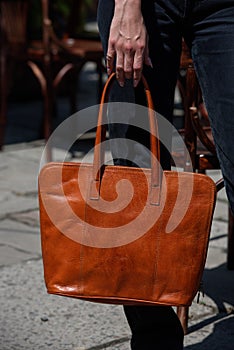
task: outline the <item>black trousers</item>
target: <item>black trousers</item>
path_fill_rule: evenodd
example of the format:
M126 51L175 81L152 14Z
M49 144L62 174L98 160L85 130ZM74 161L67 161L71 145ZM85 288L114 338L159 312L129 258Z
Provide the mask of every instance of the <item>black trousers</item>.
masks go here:
M171 122L174 102L174 94L180 60L182 36L191 49L193 60L202 92L209 115L216 146L231 207L234 211L234 144L233 140L234 130L234 9L233 0L168 0L142 1L142 10L149 38L149 54L154 68L144 67L144 74L151 88L155 107L158 112ZM125 306L124 310L132 332L132 338L131 345L133 350L175 350L183 348L183 332L179 320L171 307L165 307ZM105 54L107 50L109 31L114 9L114 0L99 0L98 15L98 23ZM140 86L134 90L131 82L127 81L123 89L116 83L112 90L111 101L144 104L143 94ZM110 112L110 138L135 138L147 147L147 138L144 132L140 132L123 123L112 123L112 117ZM118 159L118 149L127 147L124 142L114 143L112 150L116 164L125 164L125 159ZM169 156L162 146L161 155L163 169L168 169L170 165ZM142 166L145 166L147 155L143 159ZM126 148L120 153L125 154Z

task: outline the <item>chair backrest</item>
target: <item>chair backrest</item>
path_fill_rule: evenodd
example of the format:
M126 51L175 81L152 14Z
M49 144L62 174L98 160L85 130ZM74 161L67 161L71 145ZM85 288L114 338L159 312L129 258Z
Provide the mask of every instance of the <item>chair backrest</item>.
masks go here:
M25 49L27 42L27 20L29 4L29 1L25 0L0 0L0 21L1 43L1 50L7 50L9 54L15 55L20 53L21 51Z
M199 171L205 168L199 169L202 162L203 166L214 166L214 168L220 167L217 160L216 162L216 154L214 142L207 112L202 98L202 94L196 75L189 49L183 40L182 45L182 50L180 66L181 70L185 70L186 74L182 78L178 77L178 87L182 98L182 102L184 110L184 126L183 130L184 140L189 152L191 158L194 171L198 168ZM204 162L197 161L197 159L204 150L205 153L214 163L205 162L205 156L199 160L204 159ZM186 168L187 158L185 161L185 170Z
M85 0L69 0L65 1L59 6L60 2L55 0L56 1L41 0L42 6L42 14L43 20L50 20L53 24L53 29L57 37L60 38L64 37L67 38L75 38L81 34L83 37L84 33L84 28L86 21L86 14L87 6ZM92 31L89 35L86 33L90 39L99 39L98 33ZM94 10L97 5L97 0L94 0L92 6Z
M83 10L83 1L81 0L74 1L74 0L71 2L70 12L67 20L67 24L66 28L67 34L69 37L74 37L77 35L77 31L79 31L81 27L82 29L84 18L82 18Z
M60 8L58 0L53 2L46 0L41 0L42 8L42 17L44 21L50 19L53 23L53 27L55 32L58 37L62 37L64 35L69 36L75 33L75 29L78 24L82 10L83 2L82 0L72 0L64 1L63 6Z

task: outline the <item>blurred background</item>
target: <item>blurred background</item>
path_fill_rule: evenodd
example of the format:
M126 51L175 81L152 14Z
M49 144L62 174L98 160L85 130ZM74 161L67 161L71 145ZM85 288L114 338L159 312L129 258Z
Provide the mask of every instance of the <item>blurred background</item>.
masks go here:
M54 128L71 114L85 107L98 103L100 95L101 86L105 78L102 56L102 51L96 21L97 0L81 0L77 1L69 0L54 0L50 1L26 0L16 1L12 0L0 1L0 16L1 20L0 37L1 50L0 56L1 62L0 78L1 82L0 113L0 146L47 138ZM49 20L51 25L47 25ZM47 85L46 90L43 85Z

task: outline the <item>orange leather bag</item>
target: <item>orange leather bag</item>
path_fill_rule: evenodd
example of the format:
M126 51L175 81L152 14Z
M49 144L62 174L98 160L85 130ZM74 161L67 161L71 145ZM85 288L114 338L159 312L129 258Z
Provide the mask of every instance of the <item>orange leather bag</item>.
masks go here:
M147 169L109 165L101 166L104 151L102 146L105 132L102 120L110 87L114 78L112 75L107 82L103 92L99 113L93 164L87 164L70 162L60 163L49 163L40 171L39 179L40 223L45 283L49 293L78 298L96 302L119 304L152 304L181 306L190 305L198 290L206 259L209 236L216 195L215 183L206 175L172 171L162 171L157 160L160 159L156 125L150 91L143 77L149 109L149 116L151 132L151 168Z

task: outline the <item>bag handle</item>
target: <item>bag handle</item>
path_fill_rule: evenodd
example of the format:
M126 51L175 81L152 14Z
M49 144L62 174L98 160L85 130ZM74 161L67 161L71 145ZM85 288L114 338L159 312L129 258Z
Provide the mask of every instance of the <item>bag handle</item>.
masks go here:
M155 117L154 107L150 90L146 80L143 75L141 79L144 87L148 111L150 134L151 167L151 198L150 202L154 205L159 205L160 189L161 174L160 159L160 149L158 131L158 126L157 121ZM93 171L93 175L91 184L90 199L98 200L99 196L101 180L101 170L104 158L104 150L102 146L103 141L105 141L106 133L106 128L103 124L103 115L106 115L107 105L110 90L113 83L116 78L116 74L112 73L108 79L104 87L102 94L99 111L97 125L95 144L94 152Z

